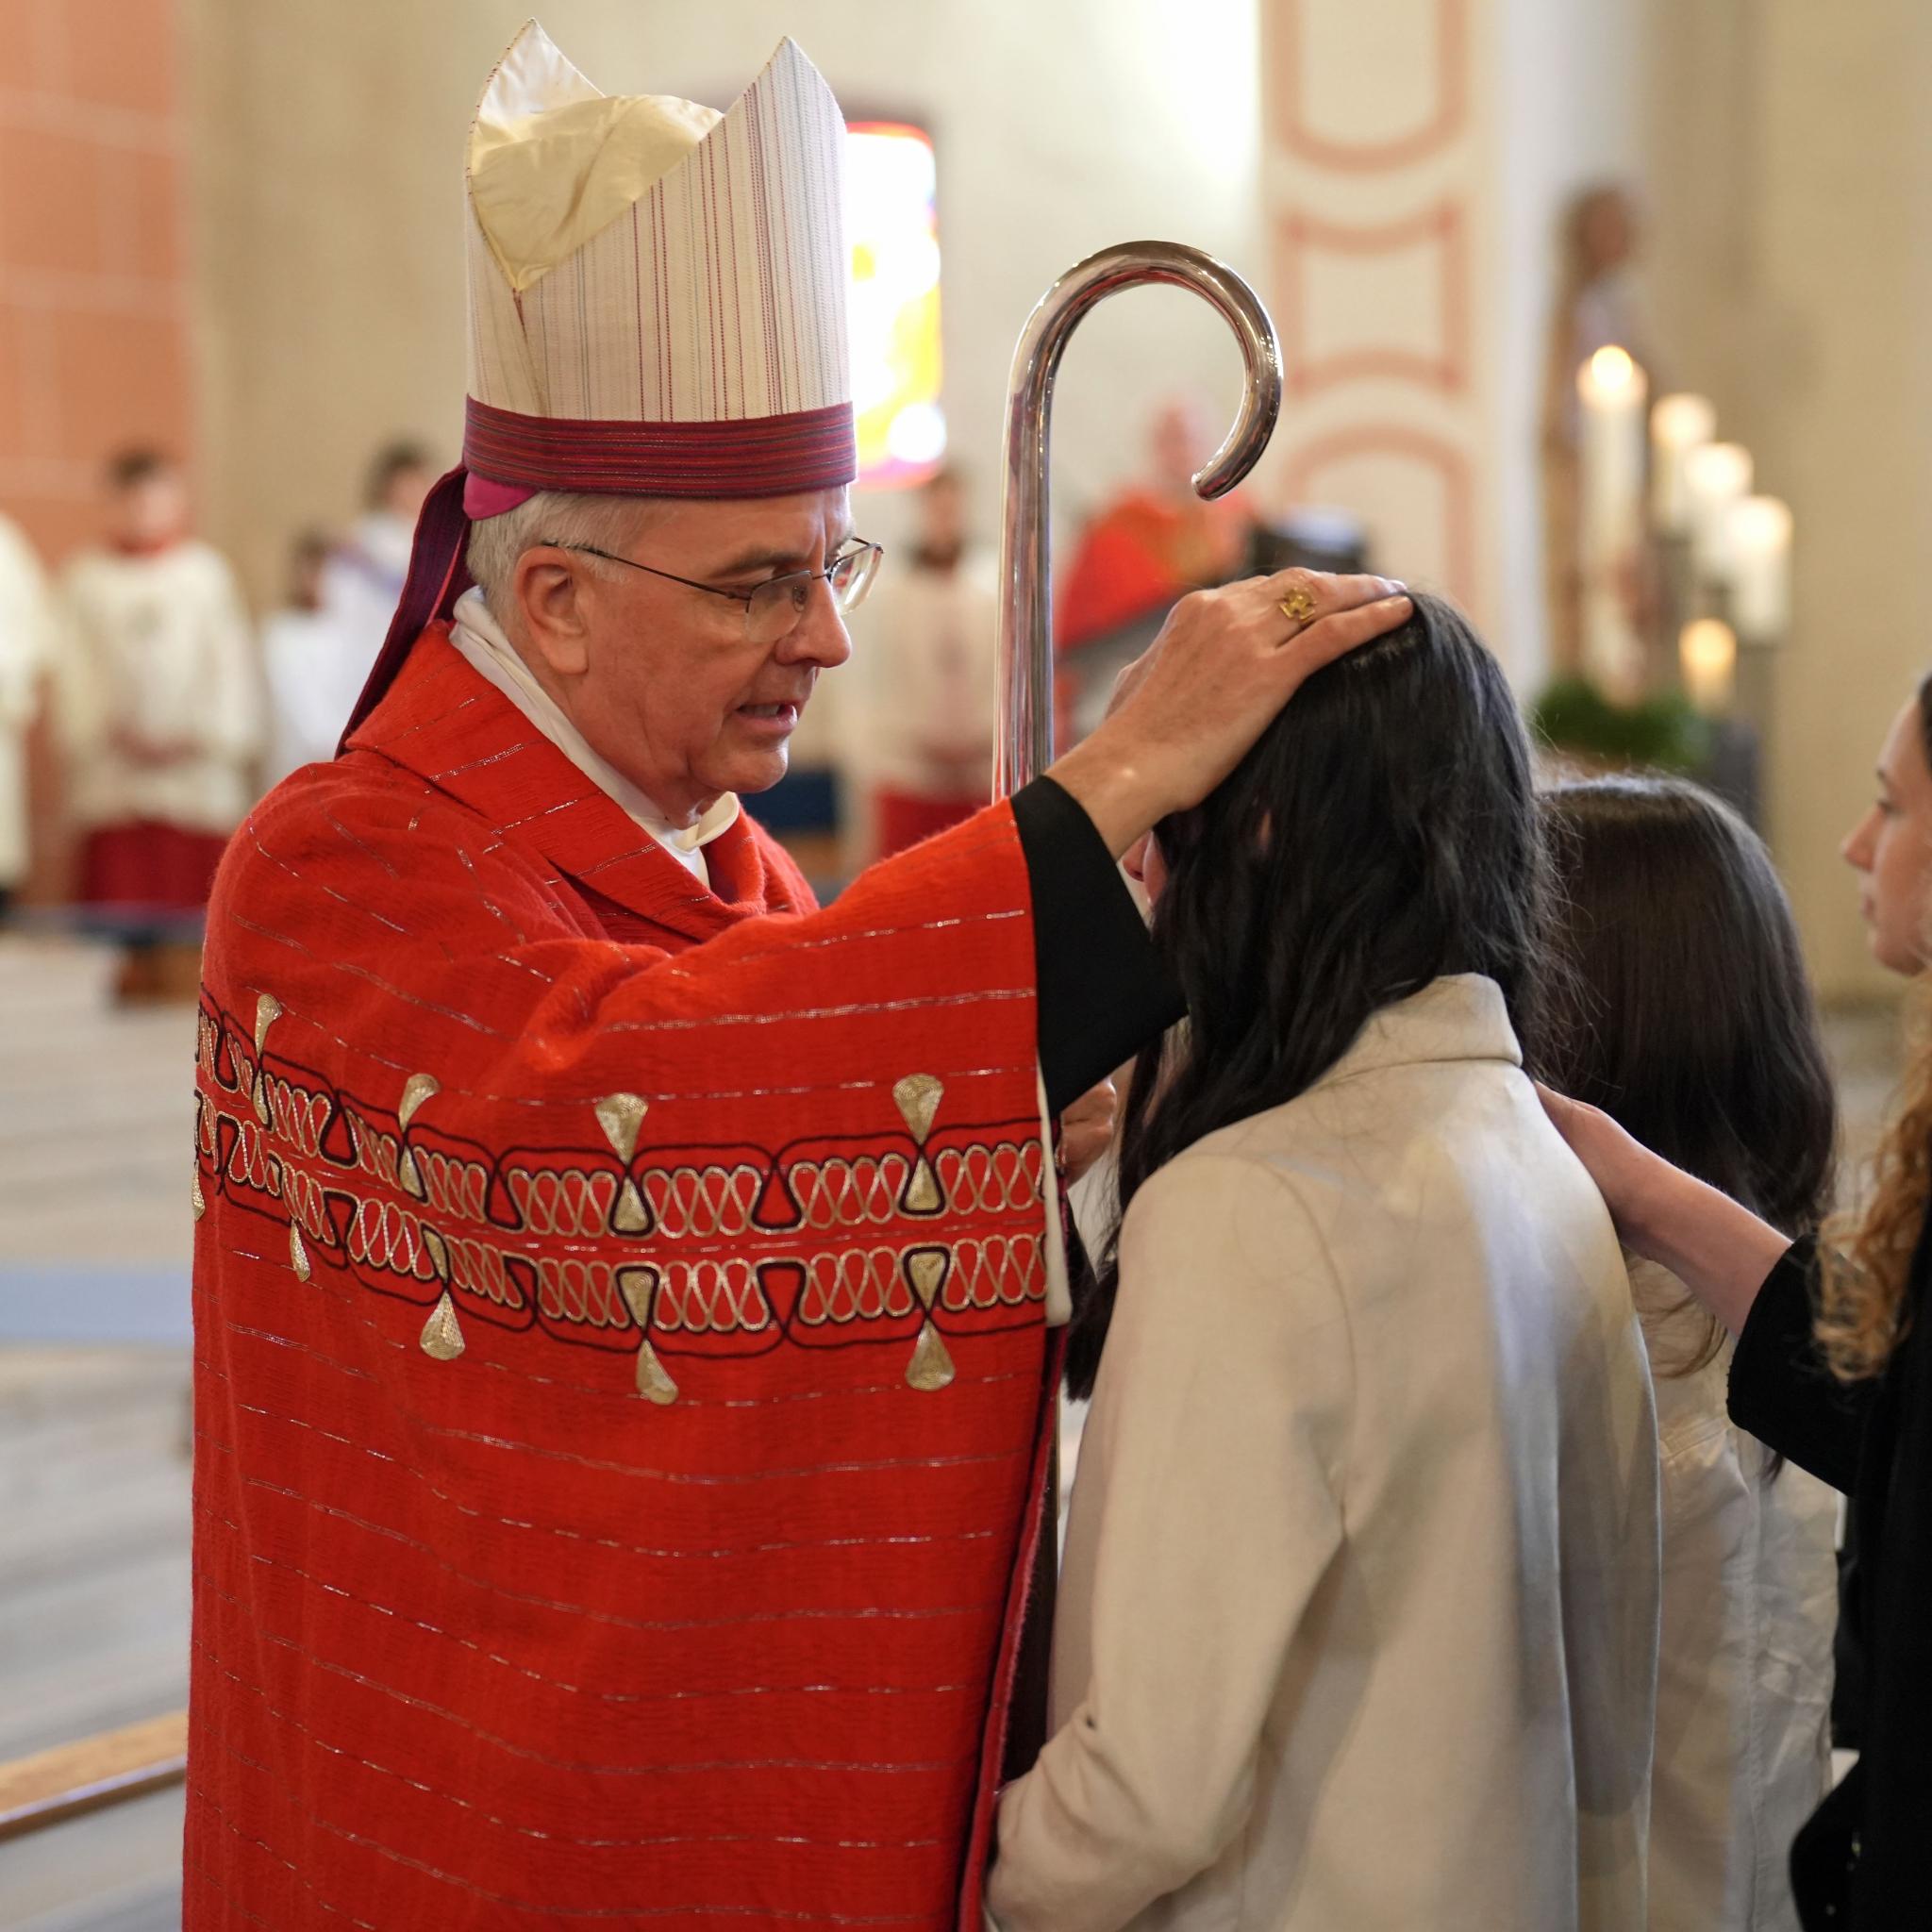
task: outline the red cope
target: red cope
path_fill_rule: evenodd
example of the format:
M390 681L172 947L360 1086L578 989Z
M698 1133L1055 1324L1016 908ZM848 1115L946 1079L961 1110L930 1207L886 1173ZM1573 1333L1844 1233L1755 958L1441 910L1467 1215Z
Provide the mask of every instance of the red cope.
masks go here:
M197 1073L195 1602L185 1894L190 1928L781 1925L974 1926L1017 1606L1038 1531L1046 1374L1032 935L1025 866L1005 807L871 872L824 912L787 857L747 818L708 848L708 893L468 667L433 625L340 760L297 774L259 807L230 846L210 906Z

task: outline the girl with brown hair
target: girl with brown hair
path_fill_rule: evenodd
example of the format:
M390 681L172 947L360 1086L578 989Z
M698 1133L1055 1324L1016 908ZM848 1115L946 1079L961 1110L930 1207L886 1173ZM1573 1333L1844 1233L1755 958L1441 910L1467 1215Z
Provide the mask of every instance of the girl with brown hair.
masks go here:
M1629 1249L1673 1272L1738 1339L1729 1381L1730 1418L1779 1453L1849 1495L1861 1568L1848 1609L1858 1630L1866 1669L1860 1761L1800 1830L1791 1854L1792 1887L1807 1931L1872 1932L1923 1923L1932 1892L1932 1348L1917 1321L1932 1268L1932 1043L1922 1037L1911 1054L1904 1103L1881 1153L1871 1204L1824 1245L1773 1225L1744 1205L1652 1153L1599 1109L1546 1093L1548 1109L1597 1180ZM1874 956L1890 970L1918 975L1932 960L1932 678L1926 679L1894 722L1880 758L1877 798L1842 849L1864 881L1862 903Z
M1718 799L1681 779L1615 777L1564 786L1542 800L1559 886L1553 973L1531 1058L1555 1086L1603 1109L1645 1144L1794 1238L1815 1232L1824 1213L1834 1167L1837 1104L1790 904L1761 841ZM1786 1868L1791 1838L1828 1789L1837 1497L1805 1470L1783 1467L1725 1414L1731 1351L1722 1326L1657 1262L1632 1259L1629 1279L1655 1379L1661 1463L1662 1601L1649 1856L1648 1924L1712 1932L1792 1932L1798 1924Z

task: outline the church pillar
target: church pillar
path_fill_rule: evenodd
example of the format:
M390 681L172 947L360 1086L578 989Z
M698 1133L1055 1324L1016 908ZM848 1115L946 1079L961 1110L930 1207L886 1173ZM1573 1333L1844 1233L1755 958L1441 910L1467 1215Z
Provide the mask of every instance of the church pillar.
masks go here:
M1561 208L1583 184L1629 175L1639 158L1635 90L1638 15L1633 0L1391 0L1373 8L1334 7L1313 0L1263 0L1264 194L1272 245L1272 299L1288 359L1288 399L1271 474L1289 500L1348 507L1369 523L1378 567L1452 597L1474 616L1526 690L1540 680L1545 653L1537 468L1546 338Z

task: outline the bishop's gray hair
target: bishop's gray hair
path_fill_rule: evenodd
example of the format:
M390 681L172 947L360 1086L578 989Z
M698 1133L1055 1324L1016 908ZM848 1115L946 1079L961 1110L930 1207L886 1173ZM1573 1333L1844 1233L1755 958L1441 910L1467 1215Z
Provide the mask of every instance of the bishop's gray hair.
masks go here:
M471 576L482 590L492 615L513 639L522 632L512 590L515 566L525 551L546 544L585 545L624 555L647 523L654 500L637 497L543 491L507 512L473 524L464 559ZM589 571L607 575L612 567L593 557L585 557L583 562Z

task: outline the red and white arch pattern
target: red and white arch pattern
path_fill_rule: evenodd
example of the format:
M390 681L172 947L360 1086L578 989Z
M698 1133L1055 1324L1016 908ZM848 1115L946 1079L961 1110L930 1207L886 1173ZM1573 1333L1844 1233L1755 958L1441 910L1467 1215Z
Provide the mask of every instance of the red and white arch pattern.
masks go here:
M1477 508L1490 457L1477 379L1481 327L1475 283L1486 161L1475 133L1474 42L1481 0L1387 0L1373 8L1329 7L1318 0L1264 0L1265 189L1274 249L1274 301L1287 364L1288 408L1277 440L1278 475L1287 502L1338 505L1362 515L1374 538L1378 567L1450 595L1481 619L1485 586Z

